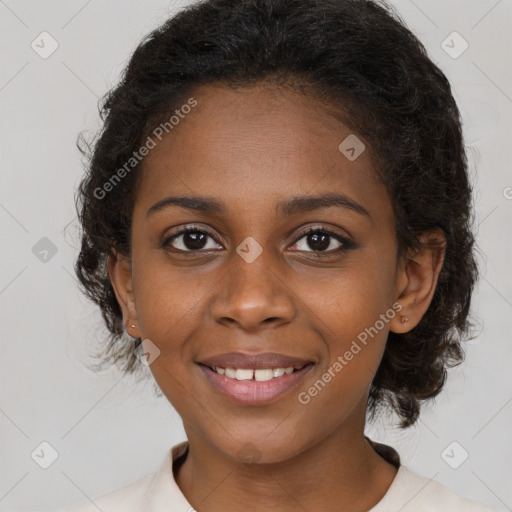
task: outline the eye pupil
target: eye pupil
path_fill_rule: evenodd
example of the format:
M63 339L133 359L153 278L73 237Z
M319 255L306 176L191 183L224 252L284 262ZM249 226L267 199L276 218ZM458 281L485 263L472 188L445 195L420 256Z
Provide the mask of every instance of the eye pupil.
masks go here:
M185 246L189 249L201 249L204 247L207 235L205 233L197 232L189 232L183 234L183 242Z
M314 233L308 235L308 244L312 250L319 251L324 250L328 248L330 243L330 235Z

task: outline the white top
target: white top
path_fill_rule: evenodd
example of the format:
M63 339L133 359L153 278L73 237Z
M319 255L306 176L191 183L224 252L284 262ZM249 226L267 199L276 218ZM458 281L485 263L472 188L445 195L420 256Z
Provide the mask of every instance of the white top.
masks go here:
M188 502L175 481L172 469L173 462L188 450L188 441L183 441L173 446L166 455L159 469L126 486L118 488L97 498L63 512L124 512L193 512L194 510ZM494 512L484 506L458 496L442 484L416 474L401 464L393 482L384 496L369 512Z

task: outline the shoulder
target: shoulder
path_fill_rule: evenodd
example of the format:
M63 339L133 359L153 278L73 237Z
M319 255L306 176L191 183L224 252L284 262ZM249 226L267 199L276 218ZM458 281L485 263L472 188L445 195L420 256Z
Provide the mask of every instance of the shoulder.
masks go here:
M449 512L494 512L483 505L460 496L439 482L420 475L405 466L401 466L388 492L383 499L371 512L394 512L399 509L403 512Z
M120 487L98 497L87 501L73 507L57 512L139 512L143 510L147 512L153 512L159 510L177 510L185 510L192 509L186 500L174 479L172 468L174 462L188 451L188 441L183 441L173 446L165 455L159 468L155 471L127 485Z
M128 485L123 486L109 492L98 497L63 511L64 512L98 512L99 509L103 512L127 512L144 510L147 492L151 487L155 474L154 472L139 479Z

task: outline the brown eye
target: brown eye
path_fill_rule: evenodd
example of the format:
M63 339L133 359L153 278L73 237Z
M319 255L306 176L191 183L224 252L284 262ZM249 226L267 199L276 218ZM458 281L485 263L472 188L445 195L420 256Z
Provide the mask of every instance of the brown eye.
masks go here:
M352 243L347 239L338 234L324 228L314 228L303 233L299 239L293 244L297 248L294 250L309 252L335 252L347 250L352 247Z
M201 250L208 250L222 248L221 244L216 243L212 236L206 232L200 230L187 228L167 238L164 242L163 246L165 247L169 246L178 251L189 252L193 252Z

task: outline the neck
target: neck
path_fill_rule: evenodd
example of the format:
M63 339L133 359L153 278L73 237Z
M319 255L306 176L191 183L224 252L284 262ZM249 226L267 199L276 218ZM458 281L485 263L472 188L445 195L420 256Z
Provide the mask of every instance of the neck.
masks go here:
M188 432L189 450L185 460L175 473L176 482L191 505L202 512L228 512L241 509L249 512L262 510L286 512L300 510L321 510L325 512L355 511L367 512L383 498L396 474L397 468L378 455L364 437L364 422L357 432L350 428L341 428L333 434L286 460L274 463L243 463L225 455L207 442L192 429Z

